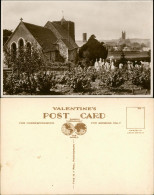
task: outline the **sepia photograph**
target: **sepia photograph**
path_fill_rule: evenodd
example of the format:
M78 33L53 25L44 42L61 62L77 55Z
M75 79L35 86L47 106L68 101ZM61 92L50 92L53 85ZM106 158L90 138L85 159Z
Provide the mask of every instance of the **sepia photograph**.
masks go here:
M153 40L153 0L143 1L122 1L2 1L1 24L1 91L2 97L50 97L54 96L63 97L152 97L153 91L153 60L152 56Z

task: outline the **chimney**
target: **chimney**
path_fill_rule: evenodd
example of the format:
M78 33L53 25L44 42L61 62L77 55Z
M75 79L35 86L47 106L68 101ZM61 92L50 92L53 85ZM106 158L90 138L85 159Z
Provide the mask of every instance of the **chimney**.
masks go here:
M83 33L83 42L87 42L87 33Z

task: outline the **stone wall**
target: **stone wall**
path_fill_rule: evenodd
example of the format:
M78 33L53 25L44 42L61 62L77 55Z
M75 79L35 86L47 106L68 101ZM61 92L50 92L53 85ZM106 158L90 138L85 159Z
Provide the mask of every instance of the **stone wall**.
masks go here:
M56 56L55 51L51 51L53 52L48 52L44 53L45 57L47 60L47 61L51 62L55 62L56 60Z
M59 49L59 54L66 60L64 61L68 61L68 49L65 44L64 44L62 40L58 40L57 45L58 43Z
M69 50L69 54L68 59L70 61L75 62L77 57L77 49L73 49L75 50Z

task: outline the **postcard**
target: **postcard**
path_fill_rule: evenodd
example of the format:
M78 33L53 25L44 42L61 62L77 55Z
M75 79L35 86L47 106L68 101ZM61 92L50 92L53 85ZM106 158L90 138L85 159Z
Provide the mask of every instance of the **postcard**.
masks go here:
M14 98L1 98L1 194L10 195L27 194L25 195L38 194L129 194L153 194L153 133L154 103L153 99L113 98L106 99L96 98Z
M1 46L1 91L2 97L152 97L153 91L153 0L142 1L138 0L109 1L103 1L2 1L2 11L1 40L3 40Z

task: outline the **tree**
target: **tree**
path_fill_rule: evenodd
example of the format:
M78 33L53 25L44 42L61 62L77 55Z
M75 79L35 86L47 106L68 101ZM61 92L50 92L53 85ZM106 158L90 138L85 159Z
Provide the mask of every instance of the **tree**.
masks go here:
M141 45L137 42L133 42L132 45L132 47L136 50L137 50L141 49Z
M104 44L104 42L100 42L96 39L95 35L90 35L92 36L88 39L87 43L82 46L79 51L79 57L81 58L85 58L89 60L90 62L92 59L93 63L96 59L103 58L101 59L106 59L108 54L108 51Z
M45 57L42 52L38 49L37 50L35 45L31 45L29 46L27 42L26 46L19 48L18 53L14 56L12 52L7 47L4 52L4 62L8 67L12 68L12 71L17 73L19 74L25 72L30 75L31 74L38 71L39 70L45 70L47 65Z
M130 79L133 84L139 86L143 87L144 89L148 89L150 90L151 73L151 69L149 68L145 69L135 69L132 71Z
M125 57L125 55L123 51L122 50L121 56L119 62L119 63L126 64L127 60Z
M149 62L151 62L151 50L148 51Z
M23 92L27 92L31 94L36 93L37 88L38 90L39 88L40 92L46 93L50 93L50 89L53 84L52 77L54 76L51 74L47 74L47 71L50 70L45 56L44 55L41 51L41 50L37 49L35 45L27 44L30 42L28 42L25 47L20 47L17 52L16 55L13 55L12 51L6 47L4 53L5 57L4 58L4 62L8 67L12 69L12 73L6 76L4 72L3 83L3 90L9 94L18 94Z
M147 46L143 43L141 43L141 48L145 47Z
M3 45L4 45L11 35L12 34L12 30L4 29L3 32Z

